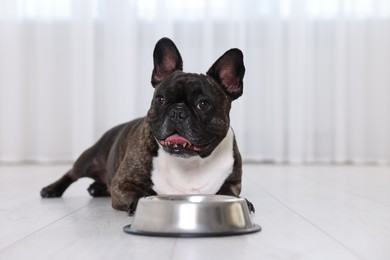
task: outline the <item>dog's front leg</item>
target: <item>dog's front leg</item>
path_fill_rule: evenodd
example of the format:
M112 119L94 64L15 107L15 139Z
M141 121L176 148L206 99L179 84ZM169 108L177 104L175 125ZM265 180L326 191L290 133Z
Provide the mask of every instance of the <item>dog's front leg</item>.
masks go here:
M231 196L240 197L239 195L241 191L241 180L236 180L238 181L231 181L225 182L217 193L217 194L222 195L227 195ZM253 204L248 200L245 198L246 201L250 212L255 212L255 208Z
M118 210L125 211L130 215L133 215L136 209L139 199L147 196L156 195L152 188L152 182L150 178L150 173L146 172L140 168L133 165L129 162L124 161L121 165L112 180L111 186L112 206L113 208Z
M117 182L113 180L111 191L112 201L112 207L117 210L126 211L129 215L133 215L136 209L139 199L146 196L157 195L153 190L143 190L141 185L136 184L130 180L120 180L120 178Z

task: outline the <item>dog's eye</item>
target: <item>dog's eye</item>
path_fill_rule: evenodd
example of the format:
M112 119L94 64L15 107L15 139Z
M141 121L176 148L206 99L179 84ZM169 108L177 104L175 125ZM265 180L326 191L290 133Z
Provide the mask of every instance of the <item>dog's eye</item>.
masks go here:
M155 98L155 102L159 105L164 105L165 103L165 98L162 96L158 96Z
M197 109L205 111L209 109L210 108L210 104L209 102L205 100L200 100L202 101L199 101L196 107L197 107Z

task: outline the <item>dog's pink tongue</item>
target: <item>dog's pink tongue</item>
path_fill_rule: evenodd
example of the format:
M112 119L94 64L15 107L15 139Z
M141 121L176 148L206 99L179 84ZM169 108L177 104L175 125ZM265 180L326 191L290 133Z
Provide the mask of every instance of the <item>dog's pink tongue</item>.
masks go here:
M191 144L191 142L185 138L181 136L178 134L174 134L170 136L164 141L177 144L182 144L186 143Z

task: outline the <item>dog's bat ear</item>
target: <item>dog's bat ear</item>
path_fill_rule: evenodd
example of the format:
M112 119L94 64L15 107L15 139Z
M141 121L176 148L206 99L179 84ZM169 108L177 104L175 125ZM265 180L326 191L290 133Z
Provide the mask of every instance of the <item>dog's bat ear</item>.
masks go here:
M222 55L211 67L206 74L216 80L223 88L228 95L234 100L241 96L243 92L243 79L245 72L245 67L243 61L243 56L242 52L238 49L234 48L229 50Z
M180 54L178 50L173 41L168 38L162 38L157 42L153 53L154 67L152 74L151 81L153 87L155 87L172 73L177 70L183 71L183 62Z

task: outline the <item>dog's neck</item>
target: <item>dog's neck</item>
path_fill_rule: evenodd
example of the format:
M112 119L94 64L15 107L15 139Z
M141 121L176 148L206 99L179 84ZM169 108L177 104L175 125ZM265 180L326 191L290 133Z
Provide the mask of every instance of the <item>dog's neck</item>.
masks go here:
M172 156L159 147L158 156L153 159L153 169L151 175L152 180L154 185L153 190L158 194L216 194L226 179L232 172L234 160L233 153L233 149L234 135L232 129L229 129L227 135L208 157L202 159L199 155L188 158L183 158Z

